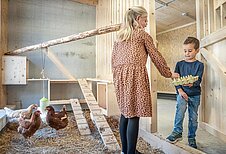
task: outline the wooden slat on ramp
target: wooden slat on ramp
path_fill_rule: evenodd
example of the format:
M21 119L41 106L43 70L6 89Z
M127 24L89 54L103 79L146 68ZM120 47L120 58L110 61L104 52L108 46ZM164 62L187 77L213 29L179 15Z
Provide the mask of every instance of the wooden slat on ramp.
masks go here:
M76 120L79 131L81 135L90 135L91 133L91 132L89 128L88 124L85 117L84 117L82 109L80 104L78 100L79 99L71 99L70 101L73 112Z
M120 147L109 125L101 111L101 109L96 101L96 100L92 92L89 88L87 81L84 79L78 79L78 81L84 96L88 106L90 110L91 117L98 130L100 134L104 144L106 148L110 151L119 151L120 149Z

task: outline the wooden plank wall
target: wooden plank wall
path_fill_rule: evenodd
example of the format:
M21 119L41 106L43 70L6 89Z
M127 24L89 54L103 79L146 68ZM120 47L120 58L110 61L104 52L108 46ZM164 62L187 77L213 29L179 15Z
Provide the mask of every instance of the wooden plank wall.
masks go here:
M147 28L147 32L151 32L151 36L152 34L154 41L155 39L156 34L155 25L155 15L154 13L155 3L154 1L144 0L107 0L109 1L103 0L99 0L98 2L96 14L97 15L96 20L96 27L100 27L108 25L122 23L124 14L127 9L132 6L136 5L140 5L145 7L149 13L149 23ZM100 79L106 79L111 81L112 79L111 64L111 55L113 43L116 39L116 32L112 33L110 33L105 35L97 36L96 47L96 77ZM156 91L157 85L157 79L156 81L157 76L155 75L156 76L152 76L151 80L152 92L153 113L152 123L154 126L154 130L152 131L156 131L157 127L157 123L156 110L157 110L156 103L157 89ZM150 131L150 125L151 121L150 118L145 118L147 119L142 120L141 124L144 128L146 130ZM148 67L149 71L152 66L151 67L149 62ZM151 69L154 72L151 74L155 74L155 69Z
M171 69L173 71L174 71L176 63L176 62L181 60L184 59L183 43L185 39L189 36L197 37L196 36L196 23L192 23L192 24L187 25L165 33L157 34L158 48L166 60L168 65ZM172 83L172 81L171 79L167 79L161 76L159 72L158 74L157 81L157 88L158 92L167 93L175 93L175 88ZM174 54L169 54L169 53L173 53Z
M201 121L200 126L207 130L214 135L226 141L226 103L225 101L226 97L225 92L226 94L226 62L225 60L226 56L226 52L224 52L226 47L226 25L223 21L225 20L225 13L226 0L220 0L216 1L212 0L199 0L196 2L198 11L197 18L199 19L203 19L204 22L197 22L197 27L201 41L201 56L202 60L205 64L205 69L204 78L202 86L203 91L202 96L201 115L200 119Z
M116 24L124 22L123 21L123 17L125 12L130 6L139 5L144 6L148 11L149 9L149 1L147 0L130 0L126 1L122 0L107 0L109 1L103 0L99 0L98 3L96 11L96 27L100 27L108 25ZM116 40L116 32L112 33L106 34L105 35L97 36L97 41L96 47L97 51L96 56L96 65L97 69L96 70L96 74L97 78L103 79L112 80L111 65L111 53L114 40ZM147 31L150 31L149 28L147 28Z
M0 33L0 65L2 69L2 57L7 50L8 43L8 1L6 0L0 0L0 30L1 28ZM1 107L5 106L7 101L6 100L6 87L2 85L2 71L0 71L1 72L0 75L0 107Z

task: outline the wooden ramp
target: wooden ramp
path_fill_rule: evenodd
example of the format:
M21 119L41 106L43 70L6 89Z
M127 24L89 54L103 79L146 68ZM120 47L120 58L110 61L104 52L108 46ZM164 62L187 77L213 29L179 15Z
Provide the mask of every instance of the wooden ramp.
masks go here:
M78 81L84 96L88 106L90 110L91 117L98 130L100 134L104 144L106 148L110 151L119 151L120 149L120 147L109 125L101 111L101 109L98 104L93 94L88 85L87 81L84 79L78 79Z
M78 128L79 131L81 135L90 135L91 133L90 129L89 128L88 124L85 117L84 117L82 109L80 103L78 99L72 99L68 100L58 100L50 101L49 104L52 105L63 105L70 104L72 108L74 115Z
M91 132L89 128L88 124L85 117L84 117L82 109L80 104L78 100L79 99L71 99L70 101L73 112L76 120L79 131L81 135L90 135L91 133Z

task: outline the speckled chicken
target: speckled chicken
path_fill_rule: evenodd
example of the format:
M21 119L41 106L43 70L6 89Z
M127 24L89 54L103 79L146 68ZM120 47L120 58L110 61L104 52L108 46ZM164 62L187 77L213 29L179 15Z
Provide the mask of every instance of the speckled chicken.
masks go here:
M47 112L46 121L50 127L51 127L57 130L65 128L68 124L68 118L66 110L66 106L64 105L61 111L57 113L55 111L53 107L51 106L47 106L46 108Z
M18 121L18 118L22 117L28 119L30 119L32 114L33 109L37 109L38 105L36 104L31 104L28 108L24 109L13 110L9 108L5 107L4 108L5 111L7 116L11 122L11 120L14 120Z
M28 138L32 136L39 128L42 122L40 115L42 113L38 110L37 110L35 111L34 111L30 119L29 120L22 117L19 118L19 123L18 132L24 136L26 138Z

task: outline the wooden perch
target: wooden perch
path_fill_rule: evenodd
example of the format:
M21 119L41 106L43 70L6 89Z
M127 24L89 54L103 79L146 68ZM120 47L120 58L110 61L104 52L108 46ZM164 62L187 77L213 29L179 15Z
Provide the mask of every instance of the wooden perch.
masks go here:
M58 39L52 40L38 44L30 46L29 46L12 51L5 53L5 54L9 55L13 55L20 54L26 52L43 48L45 48L56 45L65 43L82 39L93 36L98 35L106 34L107 33L117 31L120 29L121 24L116 24L114 25L103 27L96 29L84 32L77 34L72 35L65 37L60 38Z

